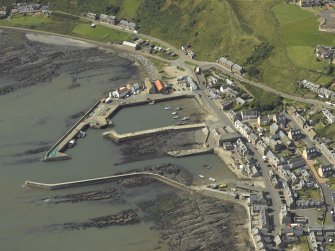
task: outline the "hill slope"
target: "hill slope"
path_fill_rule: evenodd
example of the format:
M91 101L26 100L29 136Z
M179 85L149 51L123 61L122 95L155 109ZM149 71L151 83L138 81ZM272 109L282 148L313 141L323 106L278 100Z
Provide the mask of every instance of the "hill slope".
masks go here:
M120 18L132 19L140 24L142 31L162 39L178 47L186 43L190 43L197 54L197 59L214 61L221 56L227 56L233 61L246 66L256 68L260 73L253 76L268 85L284 91L297 94L302 92L297 88L296 81L303 79L330 84L335 77L326 62L316 61L313 51L316 44L335 45L335 35L319 32L317 18L314 14L304 10L292 4L287 4L282 0L254 0L250 1L240 0L109 0L99 0L95 1L87 0L54 0L50 2L51 8L79 14L89 11L100 13L115 14ZM12 0L0 0L0 3L7 2ZM258 49L254 49L258 45Z

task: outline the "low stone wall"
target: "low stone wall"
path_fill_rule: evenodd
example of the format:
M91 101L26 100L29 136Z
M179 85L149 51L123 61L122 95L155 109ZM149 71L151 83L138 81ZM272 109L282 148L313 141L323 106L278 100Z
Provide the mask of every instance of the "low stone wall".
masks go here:
M179 158L177 157L183 157L197 155L211 153L215 152L213 148L201 148L199 149L192 149L176 151L171 151L167 152L167 154L173 157Z
M58 158L67 159L62 157L64 156L59 157L53 156L55 157L48 157L51 152L70 134L73 130L75 130L78 125L85 120L88 115L101 103L101 100L100 100L94 104L76 123L57 141L46 154L43 160L45 161L49 161L58 160ZM84 124L81 128L85 126ZM61 149L57 150L60 151Z
M136 173L132 173L119 175L109 176L98 178L88 179L68 182L49 184L30 181L26 181L23 186L27 188L34 188L48 190L59 190L85 186L95 185L112 182L124 179L141 176L142 177L152 178L160 181L166 184L185 191L190 192L194 192L195 188L185 185L174 180L168 178L161 175L156 174L147 172L140 172Z
M197 124L185 125L170 126L153 129L146 130L134 132L135 133L118 134L116 131L112 130L108 132L104 132L102 136L109 138L118 143L126 141L132 139L140 138L143 137L153 135L170 132L192 130L206 127L206 123L201 123Z

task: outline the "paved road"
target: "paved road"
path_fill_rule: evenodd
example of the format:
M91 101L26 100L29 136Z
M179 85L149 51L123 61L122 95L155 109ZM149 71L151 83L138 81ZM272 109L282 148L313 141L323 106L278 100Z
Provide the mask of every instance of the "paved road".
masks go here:
M282 205L278 191L272 186L268 173L271 168L267 166L267 165L262 158L261 154L257 150L251 143L247 143L248 147L253 153L254 157L260 165L263 175L263 179L265 186L265 190L269 193L268 198L272 199L273 204L270 208L274 211L269 215L273 216L274 224L274 232L279 233L281 224L280 225L279 213L281 205ZM232 121L226 116L224 112L220 110L216 103L208 97L205 90L206 86L204 85L205 81L203 74L195 76L198 80L200 88L200 92L203 100L208 107L215 113L220 122L231 127L236 130L234 125Z
M232 78L245 83L262 89L268 92L273 93L280 96L284 98L290 99L304 103L314 105L318 105L326 107L329 109L335 109L335 107L332 106L322 101L314 99L306 99L302 97L292 95L279 91L264 84L252 81L245 78L239 75L233 73L229 70L223 66L217 63L207 62L198 62L199 66L201 66L202 69L207 70L205 69L215 68L221 71L225 74L230 76Z
M263 179L265 185L265 189L269 194L267 197L272 199L272 204L271 208L273 212L269 215L273 215L274 225L274 230L278 235L281 228L281 225L279 216L279 212L282 205L281 201L280 196L277 190L273 187L269 176L268 173L271 169L272 168L267 166L267 165L262 158L261 154L259 153L253 144L249 143L247 143L247 145L251 151L252 151L254 156L253 156L257 161L262 171Z
M316 174L313 172L312 172L314 175L319 184L324 197L324 200L327 206L327 210L330 218L330 223L335 223L332 218L330 212L331 210L334 206L331 198L333 191L329 188L327 184L321 182L319 182L324 180L322 178L320 181L318 174ZM292 122L290 122L295 128L299 128L303 133L303 128L300 127L292 118L289 114L284 111L285 116ZM310 139L307 135L303 140L304 144L308 147L316 146L312 139ZM321 162L325 163L329 163L327 159L326 159L324 155L322 155L319 157L321 160Z
M180 65L184 68L189 70L191 67L185 63L187 61L200 66L204 69L208 69L213 67L221 71L235 79L251 85L260 88L264 90L278 95L282 97L298 101L304 103L323 106L331 109L335 109L335 107L329 105L319 100L310 99L306 99L301 97L288 94L279 91L264 84L252 81L245 78L236 74L231 73L231 71L221 65L217 63L211 62L199 61L192 59L176 48L170 44L160 39L144 34L140 34L141 37L158 43L162 45L170 48L175 51L179 58L175 60L167 60L157 56L151 54L145 53L138 51L136 53L170 63ZM44 34L57 35L64 37L75 39L82 41L88 42L96 45L100 47L108 48L121 49L120 46L112 45L95 41L93 40L85 39L67 35L62 35L50 32L40 31L22 28L4 26L0 26L1 29L10 29L19 31ZM129 33L134 34L134 32L125 30L115 25L103 24L105 26L115 29L124 31ZM127 49L129 51L135 51ZM122 49L127 50L123 47Z

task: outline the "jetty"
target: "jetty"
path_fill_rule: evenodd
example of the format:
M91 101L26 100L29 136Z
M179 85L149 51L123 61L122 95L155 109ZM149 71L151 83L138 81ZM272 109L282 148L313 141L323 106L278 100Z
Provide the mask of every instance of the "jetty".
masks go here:
M177 157L175 158L190 156L204 154L213 153L214 151L214 149L212 148L199 148L197 149L191 149L176 151L171 151L167 152L167 154L173 157Z
M27 188L34 188L48 190L59 190L78 187L85 186L95 185L112 182L118 181L124 179L132 178L137 177L141 177L152 178L160 181L170 186L189 192L192 192L196 189L192 186L188 186L179 182L161 175L153 173L147 172L134 172L130 173L118 175L108 176L97 178L88 179L66 182L49 184L47 183L42 183L30 181L25 181L23 186Z
M230 191L222 191L210 188L205 185L198 186L194 185L186 185L175 180L171 179L159 174L148 172L133 172L124 174L95 178L79 180L66 182L56 183L43 183L31 181L27 180L23 185L24 188L34 189L53 190L58 190L69 189L79 187L97 185L107 183L114 182L125 179L137 177L152 178L172 187L182 190L189 193L197 193L211 197L214 197L227 200L230 200L234 202L242 202L235 199L238 193Z
M152 94L148 95L139 95L131 99L125 99L113 100L113 102L108 104L104 102L104 98L99 100L76 122L51 148L46 154L43 159L43 161L52 161L70 159L70 158L65 152L67 148L70 141L75 138L80 131L84 131L90 128L94 128L98 129L105 128L112 125L111 117L117 113L122 108L141 105L148 104L153 101L155 101L155 103L185 98L193 98L201 104L202 102L201 98L197 95L193 94L172 94L167 96L163 96L158 94ZM186 130L187 127L183 126L179 126L178 130ZM158 131L163 128L157 128ZM197 129L197 126L193 127ZM191 127L194 125L190 125Z
M206 123L200 123L196 124L184 125L169 126L158 128L140 131L130 133L120 134L113 130L106 132L102 133L104 137L109 138L118 143L133 139L140 138L145 136L149 136L154 135L165 133L180 131L184 131L198 129L206 127Z

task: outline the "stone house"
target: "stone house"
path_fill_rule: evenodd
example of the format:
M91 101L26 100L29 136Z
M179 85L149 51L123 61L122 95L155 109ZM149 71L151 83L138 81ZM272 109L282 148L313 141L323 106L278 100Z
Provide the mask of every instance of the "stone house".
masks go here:
M316 149L315 147L312 147L308 148L304 148L303 153L303 157L307 160L313 159L317 157L319 154Z

